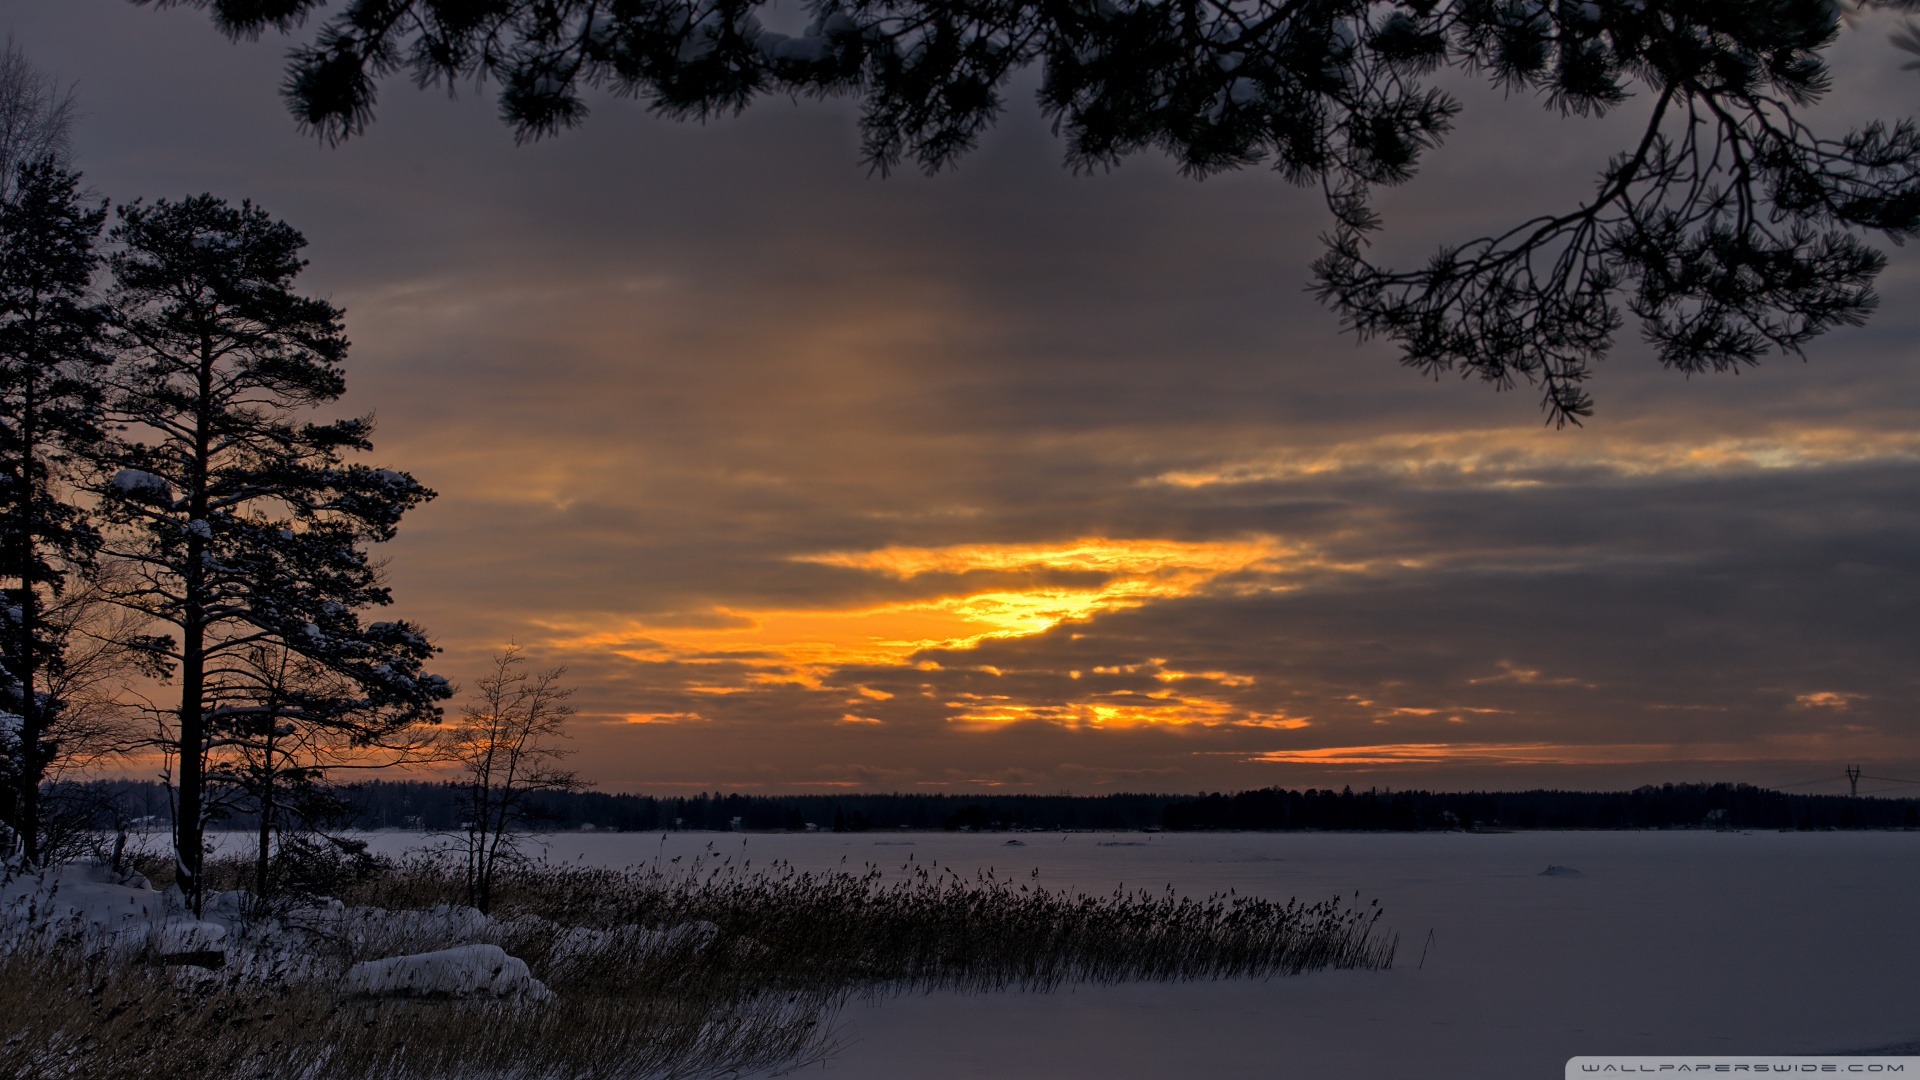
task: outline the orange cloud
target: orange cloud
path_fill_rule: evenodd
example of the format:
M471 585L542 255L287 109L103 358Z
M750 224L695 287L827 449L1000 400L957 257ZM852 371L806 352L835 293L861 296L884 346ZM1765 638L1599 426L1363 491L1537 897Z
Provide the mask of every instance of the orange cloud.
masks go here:
M639 713L621 713L620 719L628 723L651 724L665 724L695 722L702 722L705 718L696 713L688 712L671 712Z
M1639 431L1623 424L1611 437L1589 434L1579 439L1543 438L1539 433L1510 428L1419 434L1395 434L1323 445L1283 449L1260 457L1226 462L1205 468L1167 471L1145 482L1187 488L1291 481L1344 472L1386 473L1411 479L1460 480L1494 486L1530 485L1541 482L1526 475L1546 470L1593 469L1626 476L1813 468L1870 461L1920 461L1920 433L1904 430L1874 431L1857 428L1794 426L1752 435L1717 435L1705 438L1674 437L1670 432Z
M1506 683L1545 686L1577 686L1594 690L1594 684L1570 677L1550 677L1535 669L1522 668L1510 661L1503 660L1498 663L1500 674L1468 679L1468 683L1474 685Z
M544 622L553 635L548 644L564 650L608 651L639 661L678 661L692 665L746 665L747 676L686 690L723 695L744 685L785 682L818 688L823 673L852 665L908 665L919 650L963 650L990 638L1018 638L1092 615L1200 592L1219 577L1310 557L1268 538L1208 544L1170 540L1120 540L1089 538L1061 544L965 544L943 548L884 548L875 552L828 552L796 559L903 579L997 571L992 588L963 589L948 580L925 597L842 609L717 609L709 620L677 617L664 626L633 618L608 627ZM1084 584L1009 584L1007 575L1043 575L1044 571L1081 571L1099 576ZM1204 678L1232 686L1244 683L1244 676L1164 672L1161 679ZM885 701L885 694L866 689L866 697Z
M1079 587L1039 583L939 596L842 615L911 615L924 620L927 627L952 627L948 632L895 639L895 643L913 647L963 648L988 637L1019 637L1042 632L1060 623L1143 603L1150 600L1191 594L1224 574L1311 558L1302 549L1286 547L1270 537L1251 541L1197 542L1088 538L1057 544L956 545L940 547L895 547L863 552L832 552L794 557L795 561L870 571L900 580L990 572L1037 575L1062 571L1101 575L1099 583Z
M1577 744L1544 742L1444 742L1396 743L1273 750L1241 757L1247 762L1323 766L1524 765L1608 765L1679 761L1733 763L1772 761L1818 761L1832 758L1843 748L1863 756L1898 752L1894 742L1875 732L1781 732L1742 742Z
M1822 691L1797 695L1793 700L1796 705L1807 708L1824 708L1842 711L1847 710L1853 702L1866 699L1866 695L1856 693L1833 691Z
M1197 542L1087 538L1056 544L974 544L937 547L893 547L865 552L836 552L795 557L799 561L880 571L903 579L930 573L962 573L984 570L1060 570L1099 571L1121 576L1161 576L1196 570L1220 572L1244 567L1276 555L1277 544L1270 540L1242 542Z
M1576 752L1592 748L1562 746L1544 743L1515 744L1415 743L1370 745L1270 751L1250 756L1246 761L1322 765L1411 765L1473 762L1483 764L1560 764L1583 763L1593 760Z
M632 722L673 723L702 717L700 700L787 686L844 695L837 705L844 723L878 723L887 713L873 711L901 691L838 681L846 668L939 669L922 651L964 652L987 641L1032 636L1069 622L1220 587L1222 577L1238 574L1270 575L1320 563L1314 553L1264 537L1210 543L1097 537L1050 544L976 544L819 553L794 560L861 571L927 587L922 597L836 609L719 609L703 619L677 614L663 625L636 618L601 624L547 623L554 649L618 655L637 662L673 666L680 699L670 712L628 714ZM1226 670L1185 670L1155 658L1069 673L1076 691L1060 697L975 692L955 694L940 702L950 720L964 727L985 728L1035 721L1082 728L1205 726L1298 730L1312 719L1241 702L1255 677ZM999 679L1017 674L984 664L963 669ZM1270 577L1255 588L1286 589Z

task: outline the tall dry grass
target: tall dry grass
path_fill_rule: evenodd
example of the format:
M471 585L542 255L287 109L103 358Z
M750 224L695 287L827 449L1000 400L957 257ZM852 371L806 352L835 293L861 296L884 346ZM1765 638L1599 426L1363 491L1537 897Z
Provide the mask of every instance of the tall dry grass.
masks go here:
M23 949L0 962L0 1075L25 1078L101 1077L422 1080L511 1077L544 1080L725 1075L794 1066L832 1053L835 1013L850 996L936 989L1052 988L1065 983L1279 976L1329 968L1385 968L1392 964L1396 940L1379 932L1380 909L1332 899L1314 905L1226 895L1191 900L1170 891L1089 895L911 863L892 877L869 865L856 872L805 872L784 864L757 868L713 855L621 870L537 864L513 868L496 882L492 920L313 919L304 941L323 975L362 960L486 939L525 961L557 997L544 1005L464 1001L373 1001L342 996L335 977L271 982ZM350 911L444 912L464 899L464 877L450 864L419 857L348 877L334 890ZM262 904L254 917L280 925L301 919L299 905ZM215 885L250 881L243 862L212 864ZM457 940L433 928L457 925L468 935ZM164 885L165 862L145 867Z
M683 869L657 864L624 870L538 865L518 869L496 884L499 911L535 915L556 926L669 926L706 921L719 929L716 952L753 984L785 989L993 990L1011 987L1046 990L1064 983L1264 977L1333 968L1390 967L1397 942L1378 932L1379 906L1354 906L1335 898L1314 904L1221 894L1195 900L1169 890L1088 894L1050 889L981 872L968 877L946 867L913 865L891 878L875 866L855 872L807 872L779 863L758 870L711 856ZM457 895L455 881L434 864L423 860L364 883L359 901L385 907L422 907ZM511 943L530 961L549 946L535 931ZM688 954L690 962L711 963L705 954Z
M0 960L0 1023L9 1034L0 1048L0 1075L23 1080L502 1080L614 1080L618 1078L690 1078L792 1067L823 1056L833 1048L828 1026L836 1002L814 995L763 995L724 1003L662 994L606 993L603 988L575 985L562 1002L541 1006L489 1001L373 1000L347 998L320 982L267 987L180 975L181 969L82 960L43 953L18 952Z

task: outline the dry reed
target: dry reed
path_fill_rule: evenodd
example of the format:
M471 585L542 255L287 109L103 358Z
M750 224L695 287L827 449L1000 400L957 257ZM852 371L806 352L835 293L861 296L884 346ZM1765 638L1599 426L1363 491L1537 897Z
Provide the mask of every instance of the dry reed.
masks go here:
M79 1077L437 1080L450 1077L547 1080L724 1075L791 1067L832 1053L834 1015L848 996L927 990L1049 989L1065 983L1265 977L1330 969L1391 966L1396 940L1378 933L1379 908L1331 900L1313 905L1228 895L1193 900L1169 891L1090 895L911 862L891 877L872 865L855 872L804 872L784 863L756 869L722 855L620 870L535 864L510 869L496 884L493 914L477 935L524 959L558 997L551 1003L359 1000L342 996L326 978L272 984L23 948L0 961L0 1074L30 1080ZM454 867L422 856L340 883L339 898L352 908L421 912L462 901L465 883ZM308 946L331 972L359 960L462 943L433 936L430 918L398 936L315 932ZM243 863L212 865L214 879L246 880Z

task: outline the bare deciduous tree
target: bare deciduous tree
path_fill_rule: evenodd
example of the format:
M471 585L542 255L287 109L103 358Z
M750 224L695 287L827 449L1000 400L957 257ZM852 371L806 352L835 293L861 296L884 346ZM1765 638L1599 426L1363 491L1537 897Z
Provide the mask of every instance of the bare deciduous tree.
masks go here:
M347 677L287 648L262 643L224 660L209 672L216 708L215 738L210 741L206 780L217 812L230 802L257 815L256 896L264 899L279 891L275 867L293 852L327 849L316 839L352 809L330 782L339 771L387 769L428 759L433 748L433 731L418 726L411 714L372 707ZM336 847L352 843L337 837L326 837ZM274 837L280 837L280 858L275 858Z
M137 711L126 698L129 684L164 676L145 634L146 619L114 602L110 593L124 576L122 567L110 564L94 568L87 577L76 580L46 612L46 618L60 629L66 644L62 665L48 677L48 693L63 704L50 726L50 735L61 751L48 768L47 779L52 783L94 770L111 759L145 746L146 741Z
M11 198L21 167L50 155L63 164L68 154L70 133L78 104L73 86L62 86L56 78L35 68L10 34L0 52L0 199Z
M40 615L62 647L58 663L46 668L42 690L47 701L58 706L46 710L39 737L45 751L37 782L41 802L31 826L37 832L32 847L41 863L57 863L86 853L104 855L97 823L102 816L124 817L127 813L83 778L148 747L133 688L141 682L164 677L144 636L145 620L113 602L110 596L125 569L109 562L72 576Z
M530 797L540 792L575 791L587 786L574 772L558 767L561 760L573 752L557 742L565 737L564 722L575 712L566 700L574 691L561 685L563 666L533 673L521 669L525 661L515 645L496 655L491 671L477 682L477 699L465 707L459 720L442 731L442 747L448 759L457 764L462 775L467 886L472 904L483 912L489 909L496 871L519 857L515 828L530 820Z

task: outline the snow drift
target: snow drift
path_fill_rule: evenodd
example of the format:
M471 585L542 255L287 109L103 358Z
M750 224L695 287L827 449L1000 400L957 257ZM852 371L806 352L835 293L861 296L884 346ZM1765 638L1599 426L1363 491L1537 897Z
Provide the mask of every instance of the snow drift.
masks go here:
M533 976L524 961L506 954L498 945L476 944L417 954L356 963L348 972L343 986L348 993L372 996L434 997L465 997L482 996L543 1001L552 997L551 992Z

